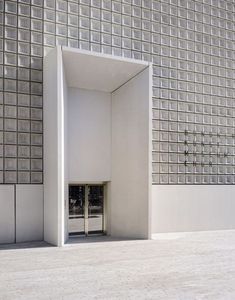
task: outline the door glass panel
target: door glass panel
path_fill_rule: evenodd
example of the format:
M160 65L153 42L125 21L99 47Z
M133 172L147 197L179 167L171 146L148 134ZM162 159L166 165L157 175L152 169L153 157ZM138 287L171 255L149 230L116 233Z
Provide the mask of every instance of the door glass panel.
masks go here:
M94 233L94 234L103 232L103 210L104 194L104 190L103 186L97 186L93 185L95 186L88 186L88 233L90 234Z
M69 220L68 225L69 235L81 235L85 234L85 186L69 186Z

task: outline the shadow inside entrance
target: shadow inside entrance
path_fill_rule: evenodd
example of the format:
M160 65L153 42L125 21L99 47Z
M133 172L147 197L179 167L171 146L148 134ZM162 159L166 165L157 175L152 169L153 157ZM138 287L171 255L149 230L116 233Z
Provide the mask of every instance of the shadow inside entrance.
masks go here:
M53 245L46 243L48 242L42 241L37 241L33 242L28 242L20 243L4 244L0 244L0 251L3 250L8 250L25 249L39 248L48 247L54 247Z
M67 245L75 244L88 243L97 243L121 241L130 241L137 240L139 239L123 238L113 237L105 235L98 235L100 236L96 236L78 237L79 236L69 237L69 238L66 244Z

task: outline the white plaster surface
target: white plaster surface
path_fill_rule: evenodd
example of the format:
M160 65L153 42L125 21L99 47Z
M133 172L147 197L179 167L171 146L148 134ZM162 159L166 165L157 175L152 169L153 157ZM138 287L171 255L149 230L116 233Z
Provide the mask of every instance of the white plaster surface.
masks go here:
M43 240L43 185L35 185L29 184L31 185L16 185L16 242L39 241Z
M0 244L3 243L13 243L15 240L15 214L14 193L14 186L12 185L0 185Z
M165 234L156 235L156 240L120 241L113 241L108 238L96 238L94 243L84 243L69 245L62 248L48 247L28 249L14 249L0 248L0 300L57 299L98 299L107 300L114 299L118 300L122 299L187 300L235 300L235 231L215 231L213 232L204 232Z
M148 62L120 57L111 56L101 53L92 52L84 50L65 47L62 47L63 58L67 80L68 86L71 87L93 90L98 90L106 92L112 92L133 77L146 68L149 64Z
M61 92L57 85L62 81L59 75L61 66L61 61L59 61L60 52L59 48L55 48L44 58L43 67L43 97L44 101L43 118L43 149L44 151L43 156L44 174L43 172L44 180L44 239L48 242L58 245L59 243L59 200L59 178L61 162L60 150L60 143L61 133L59 130L59 120L61 112L60 104L61 98Z
M63 125L64 125L63 89L62 70L62 60L60 47L54 49L44 58L43 95L44 102L43 117L44 156L44 239L49 242L55 245L59 245L63 244L64 236L64 208L64 157L63 153L64 147L63 141L64 131Z
M69 167L69 183L85 182L108 181L111 179L110 169L111 165L111 97L110 93L72 88L68 88L68 149L67 156Z
M152 233L163 232L189 231L212 230L235 229L235 219L234 215L235 209L235 185L175 185L152 185Z
M111 236L139 238L148 238L150 231L150 222L149 205L150 201L151 181L150 177L151 163L150 148L149 144L150 138L150 118L149 109L150 91L149 87L150 73L148 68L147 68L118 89L112 95L112 141L111 182L110 189L111 193L110 202Z

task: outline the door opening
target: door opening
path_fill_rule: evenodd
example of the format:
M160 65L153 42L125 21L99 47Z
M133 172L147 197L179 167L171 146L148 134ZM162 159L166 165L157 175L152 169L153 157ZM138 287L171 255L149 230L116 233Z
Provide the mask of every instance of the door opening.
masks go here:
M80 236L97 235L104 234L104 185L69 185L69 217L68 224L69 236Z

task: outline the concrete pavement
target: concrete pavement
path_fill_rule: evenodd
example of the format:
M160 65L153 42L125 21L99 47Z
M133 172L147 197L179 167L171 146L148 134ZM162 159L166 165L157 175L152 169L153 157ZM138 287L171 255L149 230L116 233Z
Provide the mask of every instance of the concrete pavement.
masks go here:
M181 299L189 300L198 299L227 299L235 299L235 231L228 231L162 234L156 235L155 240L147 241L140 240L124 241L113 240L109 238L96 238L81 242L73 239L73 243L62 248L51 247L44 243L35 243L0 247L0 300L15 299L19 300L34 299L152 299Z

